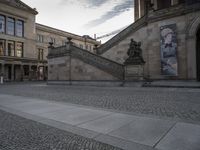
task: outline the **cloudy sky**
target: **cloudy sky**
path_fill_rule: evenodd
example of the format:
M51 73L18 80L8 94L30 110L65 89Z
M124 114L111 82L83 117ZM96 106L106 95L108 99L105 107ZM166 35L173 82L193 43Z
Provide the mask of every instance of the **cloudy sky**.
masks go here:
M56 0L52 1L46 0L21 0L32 8L36 8L39 13L36 18L36 22L66 31L80 35L89 35L93 37L95 33L98 37L116 30L121 29L131 24L134 20L134 13L133 8L134 0ZM103 41L106 39L100 39Z

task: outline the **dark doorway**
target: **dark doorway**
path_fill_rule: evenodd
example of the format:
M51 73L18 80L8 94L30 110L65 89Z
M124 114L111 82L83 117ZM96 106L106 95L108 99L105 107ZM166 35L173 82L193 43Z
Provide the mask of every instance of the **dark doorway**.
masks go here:
M196 57L197 71L197 80L200 81L200 27L197 32L196 39Z
M8 66L8 79L11 80L12 72L11 74L12 70L11 72L11 66Z
M158 9L162 9L167 8L171 6L171 0L161 0L163 1L159 0L157 1L158 5Z

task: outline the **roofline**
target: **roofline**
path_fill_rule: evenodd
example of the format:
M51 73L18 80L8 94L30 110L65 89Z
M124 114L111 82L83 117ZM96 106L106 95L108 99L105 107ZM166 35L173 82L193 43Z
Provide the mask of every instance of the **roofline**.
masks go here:
M63 34L70 34L68 35L74 36L81 39L85 39L84 38L83 36L72 33L62 30L55 28L45 25L38 23L36 23L36 29L39 28L37 29L44 27L44 28L48 28L52 30L56 30L55 33L57 31L62 32L60 33L64 35L62 36L66 36ZM94 39L86 39L92 42L101 44L101 42L97 41ZM55 31L51 31L53 32Z
M32 11L33 11L33 12L36 16L38 14L38 10L37 12L36 9L29 6L20 0L17 0L18 2L24 5Z
M35 15L36 15L39 13L35 10L37 9L32 8L20 0L15 0L22 5L28 9L26 9L19 6L11 5L10 6L10 2L5 0L0 0L0 2L5 4L11 7L17 8L22 10L27 11Z

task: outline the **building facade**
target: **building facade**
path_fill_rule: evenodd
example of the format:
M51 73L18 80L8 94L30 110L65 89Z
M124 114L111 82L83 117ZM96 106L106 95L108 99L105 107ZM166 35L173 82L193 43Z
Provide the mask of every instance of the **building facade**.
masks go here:
M1 76L3 76L5 81L11 81L34 80L45 80L47 77L48 68L47 65L47 57L49 42L53 42L54 46L59 46L64 45L68 37L72 38L72 42L77 46L92 52L94 52L93 50L95 45L101 44L88 36L80 36L70 33L36 23L35 18L38 13L36 10L28 6L19 0L0 0L0 72Z
M98 51L99 55L119 63L123 64L128 57L127 52L130 44L131 38L138 42L141 42L141 46L145 62L144 69L144 74L145 78L149 78L154 80L158 79L159 80L200 80L200 50L199 46L200 42L199 36L200 30L200 0L135 0L135 22L127 28L117 35L111 39L106 43L99 47Z

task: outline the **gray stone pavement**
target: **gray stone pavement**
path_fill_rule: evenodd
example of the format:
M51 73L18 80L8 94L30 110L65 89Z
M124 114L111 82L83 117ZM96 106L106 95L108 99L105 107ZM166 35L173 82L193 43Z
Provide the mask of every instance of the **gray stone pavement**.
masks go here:
M143 115L154 116L161 118L168 118L176 120L182 120L192 122L200 122L200 89L195 88L186 89L188 88L147 88L125 87L95 87L81 86L47 85L44 83L28 83L17 84L19 83L13 83L5 85L0 85L0 93L5 94L16 95L35 98L44 99L54 101L58 101L94 107L108 110L115 111L122 113L137 114Z
M3 94L0 94L0 109L20 116L29 119L69 132L88 138L93 142L99 141L107 144L101 144L104 146L108 146L112 145L126 150L172 150L200 150L200 126L198 123L194 124L183 122L178 120L164 119L160 119L153 117L147 117L136 115L123 114L117 112L94 108L90 107L71 104L64 102L58 102L25 97L21 96L15 96ZM55 149L64 149L60 143L60 147L54 148ZM11 127L10 131L16 132L15 128ZM5 122L7 120L5 116L4 118ZM54 139L55 135L50 139ZM36 132L43 132L42 128L41 131ZM111 146L110 149L115 148ZM0 130L2 133L4 130ZM79 139L79 136L75 137ZM67 139L71 139L70 137Z
M8 113L4 111L0 110L0 150L121 150L120 148L114 147L110 145L99 142L90 138L86 138L82 136L58 129L38 122L23 118L19 116Z

